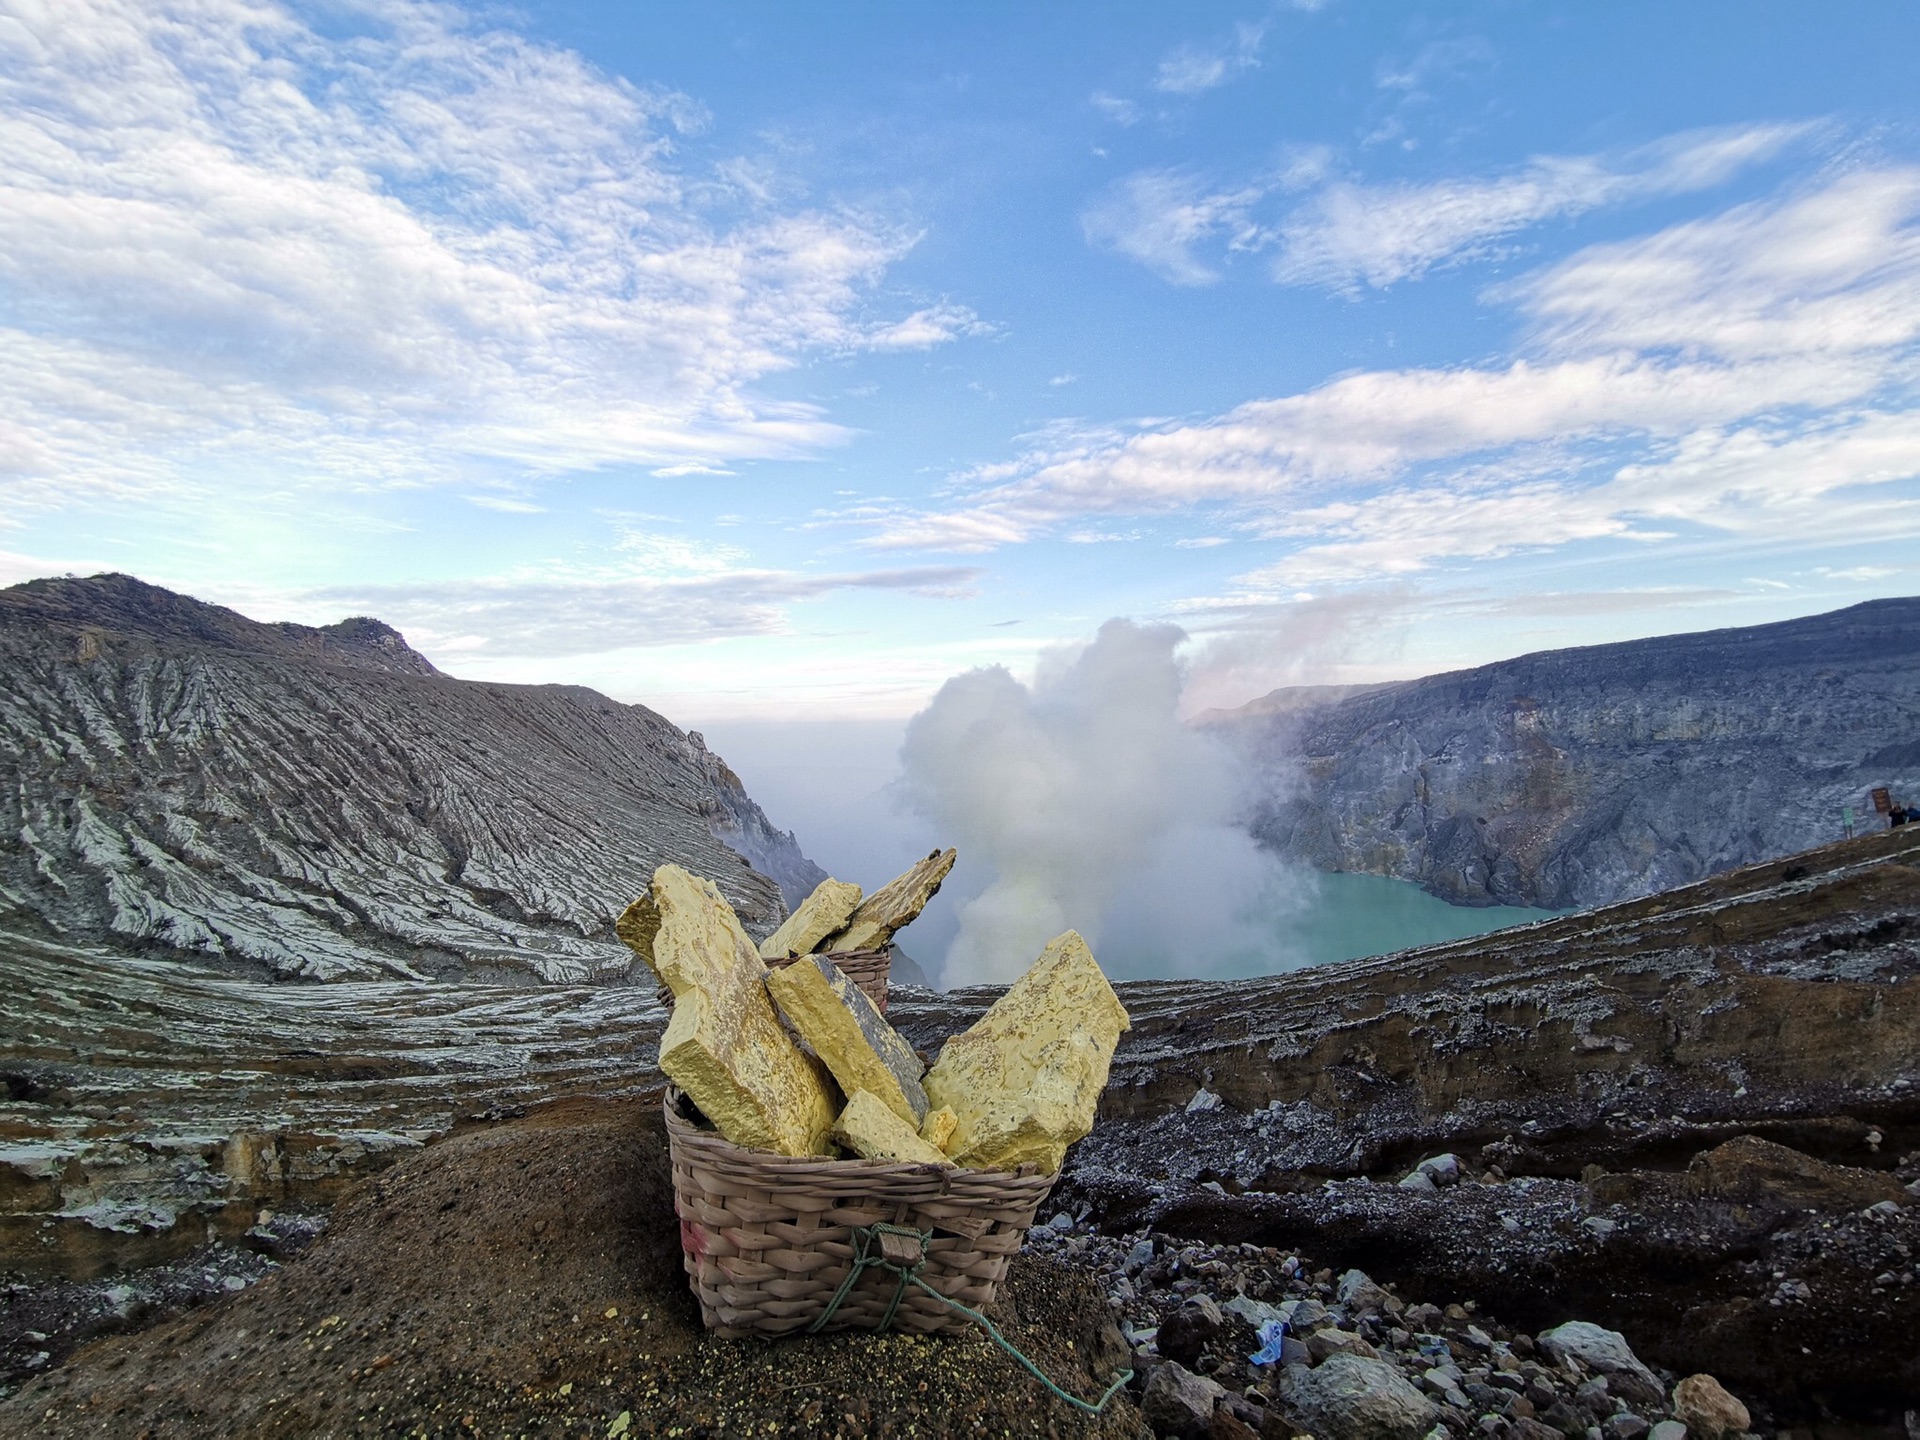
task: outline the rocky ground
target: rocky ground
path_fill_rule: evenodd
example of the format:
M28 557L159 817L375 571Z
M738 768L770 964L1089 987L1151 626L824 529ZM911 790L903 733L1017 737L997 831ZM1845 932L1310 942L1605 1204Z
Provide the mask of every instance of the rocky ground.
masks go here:
M1920 1289L1913 1187L1920 1174L1920 830L1907 826L1643 900L1441 947L1255 981L1122 986L1135 1025L1117 1053L1099 1127L1071 1152L1053 1203L1069 1228L1035 1235L1010 1288L1010 1332L1084 1396L1130 1353L1143 1376L1106 1426L1126 1434L1144 1405L1168 1434L1167 1390L1208 1396L1209 1424L1342 1437L1319 1389L1386 1384L1378 1361L1424 1393L1449 1434L1636 1440L1635 1423L1667 1424L1676 1380L1707 1372L1747 1406L1753 1433L1898 1436L1920 1397ZM202 991L156 977L142 994L118 990L76 950L42 947L51 994L87 975L67 1011L8 1001L37 1038L0 1064L0 1233L14 1285L0 1310L0 1351L20 1392L0 1410L0 1428L126 1433L454 1431L600 1433L628 1414L628 1431L951 1433L963 1421L1026 1434L1081 1425L981 1343L846 1339L766 1347L704 1343L678 1270L647 1066L660 1019L644 993L598 990L600 1008L525 1009L565 992L428 986ZM92 1230L113 1145L147 1157L112 1195L130 1204L174 1156L199 1155L202 1202L230 1245L161 1254L169 1269L107 1273L130 1262L51 1239ZM892 1014L923 1050L971 1022L992 995L898 991ZM313 1137L342 1136L357 1105L403 1139L364 1163L301 1178ZM1615 1330L1654 1379L1556 1355L1541 1338L1574 1321ZM1302 1374L1248 1368L1256 1318L1286 1318L1316 1364ZM1339 1293L1353 1269L1388 1289L1372 1310ZM225 1017L187 1054L182 1025L207 1004ZM303 1259L301 1215L332 1207L332 1226ZM161 1144L169 1117L201 1126L196 1149ZM1173 1325L1179 1305L1201 1292L1223 1313ZM572 1100L537 1108L545 1074ZM178 1247L195 1233L178 1223L149 1237Z

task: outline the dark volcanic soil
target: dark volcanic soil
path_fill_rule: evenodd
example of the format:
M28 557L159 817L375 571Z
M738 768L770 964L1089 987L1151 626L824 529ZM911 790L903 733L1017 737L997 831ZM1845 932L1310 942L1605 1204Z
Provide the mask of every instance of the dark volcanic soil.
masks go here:
M336 1210L331 1230L307 1255L246 1291L134 1335L102 1340L0 1405L0 1431L10 1434L153 1436L361 1434L607 1435L1139 1435L1139 1414L1124 1394L1094 1423L1045 1394L985 1339L843 1335L768 1343L706 1339L681 1268L658 1099L561 1103L523 1120L457 1135L362 1185ZM994 1317L1011 1339L1074 1392L1093 1396L1128 1358L1097 1281L1047 1259L1018 1260Z

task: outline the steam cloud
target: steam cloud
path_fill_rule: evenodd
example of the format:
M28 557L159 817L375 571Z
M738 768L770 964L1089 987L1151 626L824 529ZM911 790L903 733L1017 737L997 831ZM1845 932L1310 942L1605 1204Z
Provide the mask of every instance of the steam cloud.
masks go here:
M1003 983L1020 975L1052 936L1071 926L1086 936L1109 973L1120 977L1214 971L1224 951L1275 948L1274 918L1298 901L1302 888L1235 823L1249 802L1250 780L1224 745L1178 719L1186 674L1175 652L1187 636L1178 627L1108 621L1088 648L1043 659L1029 687L998 666L951 678L908 729L902 753L904 799L959 848L963 865L986 864L994 875L983 891L960 907L958 933L945 959L944 985Z

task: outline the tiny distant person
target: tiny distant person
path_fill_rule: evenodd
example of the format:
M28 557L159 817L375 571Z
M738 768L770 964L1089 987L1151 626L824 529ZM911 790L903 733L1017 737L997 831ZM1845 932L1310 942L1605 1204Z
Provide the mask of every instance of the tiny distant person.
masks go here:
M1908 808L1896 803L1889 809L1889 828L1901 826L1908 822L1909 815Z

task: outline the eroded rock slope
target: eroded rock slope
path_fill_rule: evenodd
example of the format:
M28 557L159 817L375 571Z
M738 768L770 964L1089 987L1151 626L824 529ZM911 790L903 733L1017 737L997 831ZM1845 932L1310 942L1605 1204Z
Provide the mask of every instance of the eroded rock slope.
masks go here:
M1453 903L1567 907L1602 904L1655 892L1842 836L1841 806L1863 810L1869 787L1892 786L1897 796L1920 803L1920 599L1888 599L1791 622L1533 654L1479 668L1351 693L1287 691L1211 721L1252 755L1276 796L1256 814L1252 830L1265 845L1325 869L1407 878Z
M612 917L657 865L669 860L715 879L751 928L769 930L785 912L780 885L802 894L821 875L766 818L697 733L683 732L652 711L577 687L486 684L443 677L388 627L365 618L323 628L265 624L120 576L29 582L0 594L0 915L57 937L226 963L249 974L306 979L389 976L567 982L625 976L633 958L612 934Z

